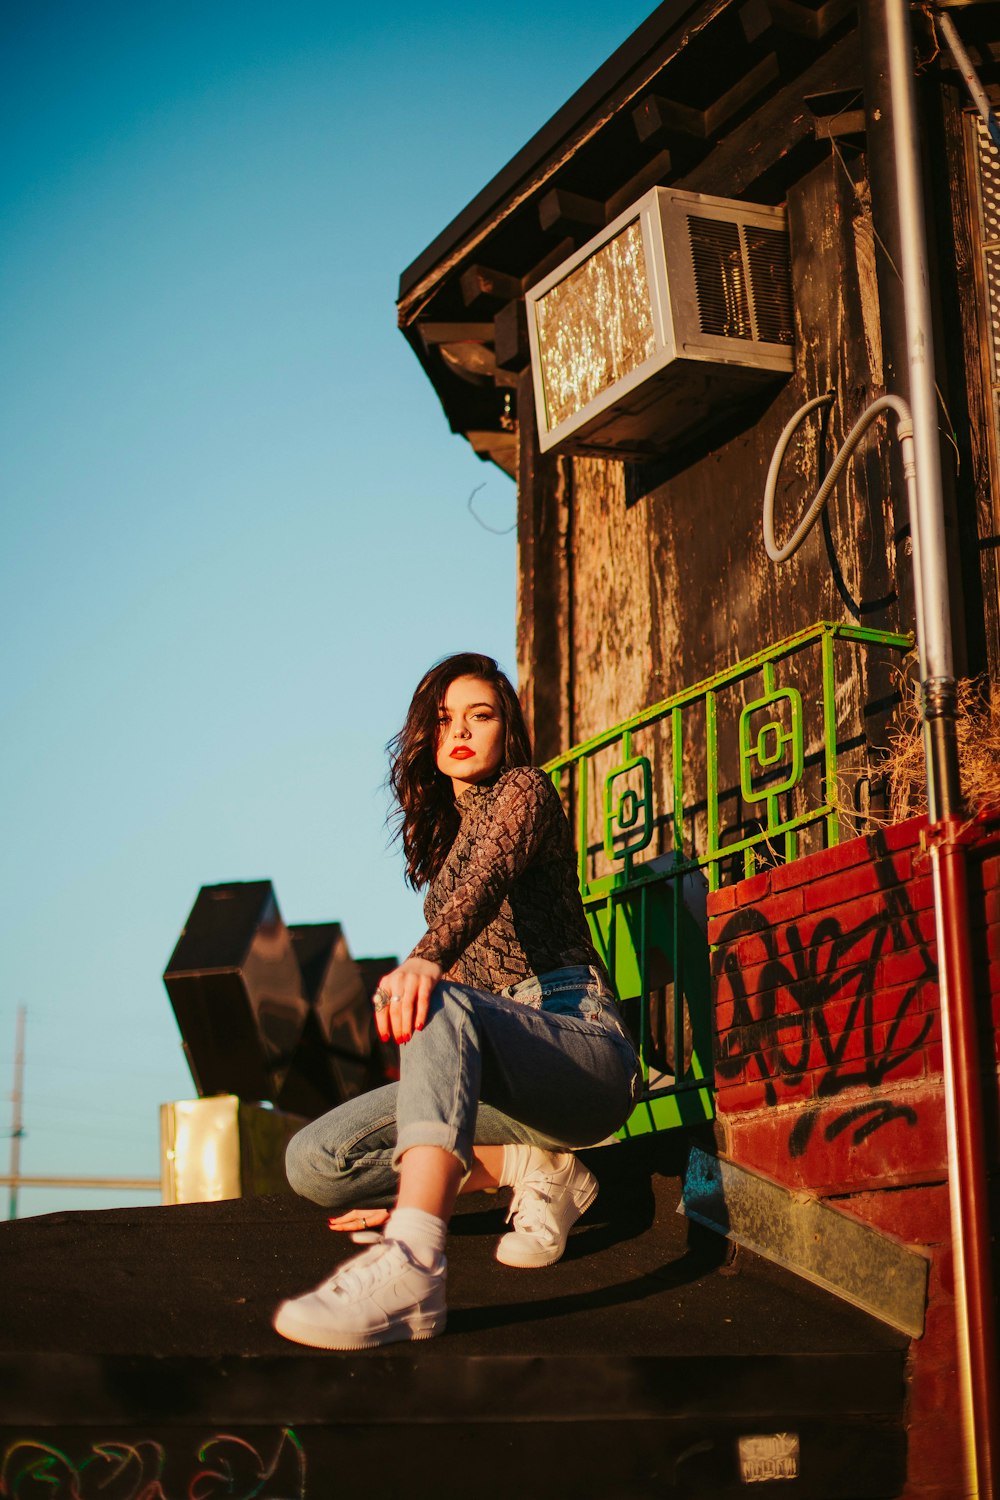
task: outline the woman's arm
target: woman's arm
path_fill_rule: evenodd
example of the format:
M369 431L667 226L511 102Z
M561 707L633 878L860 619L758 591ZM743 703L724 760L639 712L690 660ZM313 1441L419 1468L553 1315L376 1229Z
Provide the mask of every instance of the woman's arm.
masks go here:
M516 880L537 856L557 820L563 816L557 793L545 773L533 767L517 767L503 777L479 827L459 884L436 902L428 930L414 948L411 956L431 960L446 972L495 916Z
M401 1003L376 1015L384 1041L390 1032L401 1043L424 1024L432 988L497 913L514 882L534 859L552 827L563 815L558 795L545 773L533 767L518 767L504 775L476 840L462 883L442 901L427 932L404 962L380 982L386 994L399 996ZM389 1026L384 1035L380 1027Z

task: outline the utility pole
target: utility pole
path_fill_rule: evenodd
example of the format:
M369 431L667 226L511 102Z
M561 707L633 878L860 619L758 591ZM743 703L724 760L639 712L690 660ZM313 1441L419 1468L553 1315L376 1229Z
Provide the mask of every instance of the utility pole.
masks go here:
M20 1148L23 1131L22 1109L24 1064L24 1041L26 1008L22 1005L18 1007L14 1072L14 1087L12 1095L12 1126L11 1135L9 1205L8 1218L14 1221L17 1217L17 1191L20 1168Z
M893 168L888 176L898 218L904 340L916 465L916 497L910 515L913 548L915 607L929 813L928 845L933 889L943 1048L944 1099L954 1275L958 1394L962 1419L966 1470L961 1494L976 1500L993 1500L1000 1492L1000 1419L986 1145L977 1028L977 995L969 921L967 850L957 745L957 694L952 638L930 292L932 266L928 255L910 7L909 0L868 0L866 22L868 37L878 48L877 60L866 47L872 98L865 103L870 119L877 104L890 120Z
M9 1172L5 1175L0 1172L0 1187L7 1186L9 1190L8 1220L17 1219L18 1187L69 1187L74 1188L119 1189L135 1191L162 1191L162 1178L124 1178L102 1177L22 1176L20 1170L20 1145L24 1135L22 1106L24 1070L26 1007L21 1005L17 1011L14 1086L12 1094L12 1122Z

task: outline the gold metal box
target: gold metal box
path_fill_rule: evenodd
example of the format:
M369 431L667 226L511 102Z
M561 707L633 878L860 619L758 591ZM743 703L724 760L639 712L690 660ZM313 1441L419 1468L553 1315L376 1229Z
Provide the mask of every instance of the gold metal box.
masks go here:
M303 1118L239 1100L235 1095L218 1095L163 1104L160 1110L162 1203L167 1204L214 1201L290 1192L284 1172L284 1154L288 1142L306 1122Z

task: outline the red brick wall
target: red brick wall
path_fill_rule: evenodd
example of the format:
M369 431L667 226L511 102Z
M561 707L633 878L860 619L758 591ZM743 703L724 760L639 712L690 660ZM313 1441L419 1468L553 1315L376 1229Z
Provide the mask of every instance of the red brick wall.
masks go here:
M932 1263L925 1335L911 1346L909 1404L910 1480L906 1495L916 1500L953 1500L961 1473L954 1351L953 1300L937 961L929 861L920 846L926 820L915 819L749 878L708 896L717 1034L717 1108L727 1154L796 1188L806 1189L926 1252ZM980 819L973 833L969 878L974 957L988 1067L1000 1062L1000 818Z

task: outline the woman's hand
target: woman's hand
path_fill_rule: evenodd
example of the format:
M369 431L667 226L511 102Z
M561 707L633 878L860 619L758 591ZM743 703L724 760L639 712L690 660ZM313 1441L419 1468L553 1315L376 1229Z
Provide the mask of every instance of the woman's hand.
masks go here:
M422 1030L426 1020L431 994L442 973L441 967L432 961L411 956L395 969L381 979L375 994L375 1015L377 1031L382 1042L391 1038L401 1045L409 1041L415 1030Z
M389 1210L381 1208L353 1209L341 1215L331 1216L328 1220L328 1228L338 1232L361 1232L379 1229L384 1225L389 1216Z

